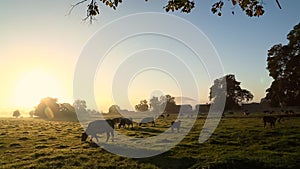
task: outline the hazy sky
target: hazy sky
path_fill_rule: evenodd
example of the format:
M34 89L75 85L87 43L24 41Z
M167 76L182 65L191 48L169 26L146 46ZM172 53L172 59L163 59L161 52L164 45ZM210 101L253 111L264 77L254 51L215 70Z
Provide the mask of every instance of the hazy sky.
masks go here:
M97 16L97 21L92 25L82 23L81 19L86 15L86 5L82 5L75 9L70 16L66 16L71 4L78 2L74 0L54 0L48 1L30 0L24 1L18 0L0 1L0 19L1 23L0 30L0 74L1 78L0 93L0 110L5 110L12 107L22 107L33 108L41 98L49 96L59 98L59 102L72 102L73 96L73 77L77 60L83 48L90 38L102 27L111 21L130 14L145 12L164 12L162 8L165 2L151 1L146 3L142 0L132 0L124 1L116 11L100 4L101 15ZM266 13L260 18L249 18L236 7L234 16L229 10L223 9L222 18L210 12L211 1L205 0L196 2L196 7L190 14L172 13L187 20L198 27L211 41L219 55L226 74L231 73L235 74L242 87L251 91L254 95L254 101L258 101L265 96L265 90L269 87L272 80L268 75L266 68L267 51L272 46L279 43L287 43L286 35L300 20L300 0L280 0L283 10L279 9L274 0L264 1ZM150 70L138 74L128 87L127 93L131 104L136 104L140 100L150 96L157 89L162 90L157 92L168 93L178 97L180 92L175 80L165 74ZM96 74L95 83L95 98L101 103L101 108L107 111L107 107L112 104L114 99L109 95L109 91L102 91L101 85L106 84ZM208 101L209 88L211 84L207 79L207 75L199 75L201 81L199 98L194 98L203 103ZM129 40L119 49L115 49L110 55L125 56L124 46L135 46L139 44L147 44L147 38L155 37L145 37L134 41ZM165 58L171 57L172 53L164 51L150 53L145 51L132 56L132 58L146 57L151 58L151 54L161 55ZM107 60L106 66L116 66L114 61ZM162 60L162 62L176 66L175 62ZM136 25L128 25L128 30ZM205 70L200 65L199 69ZM106 72L108 77L110 72Z

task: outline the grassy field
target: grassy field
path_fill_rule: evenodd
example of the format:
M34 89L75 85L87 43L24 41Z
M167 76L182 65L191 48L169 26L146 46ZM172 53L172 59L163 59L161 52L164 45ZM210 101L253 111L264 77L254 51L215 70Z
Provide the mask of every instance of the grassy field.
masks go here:
M265 169L292 169L300 168L300 117L287 118L280 124L276 124L276 128L263 128L262 119L261 115L253 114L246 117L239 115L228 115L223 118L215 132L209 140L202 144L198 144L198 137L205 120L203 117L198 117L197 121L188 135L176 146L170 150L162 154L148 158L133 159L112 154L92 143L88 142L81 142L81 134L83 130L78 122L67 122L47 121L39 119L21 118L23 119L4 118L0 118L0 168L128 168L197 168L252 169L256 168ZM149 137L154 136L163 131L168 127L173 118L157 120L156 128L150 126L139 128L135 126L134 129L117 129L122 133L134 138ZM100 138L100 142L105 142L105 133ZM117 134L115 143L108 142L103 144L115 144L118 140Z

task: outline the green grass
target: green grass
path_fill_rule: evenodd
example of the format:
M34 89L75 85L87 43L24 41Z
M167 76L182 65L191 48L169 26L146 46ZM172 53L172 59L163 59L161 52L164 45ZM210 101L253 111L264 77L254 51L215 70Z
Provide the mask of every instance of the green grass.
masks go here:
M300 118L298 117L287 119L280 124L276 124L276 128L263 128L262 120L261 116L253 114L248 117L237 115L232 115L224 117L211 138L202 144L198 144L198 137L205 119L199 118L190 132L177 146L162 154L152 157L147 158L135 159L115 155L96 145L89 142L81 142L80 138L83 131L80 124L75 122L59 122L25 118L21 119L4 118L0 119L0 168L128 168L204 168L217 169L221 168L228 169L251 169L255 168L270 169L293 169L300 168ZM142 127L135 127L132 129L116 129L121 133L131 137L133 139L138 138L155 136L167 130L171 122L175 117L167 119L158 119L155 127L148 126ZM100 136L100 142L105 142L105 135ZM119 140L116 134L116 139L115 144ZM104 144L113 144L110 142Z

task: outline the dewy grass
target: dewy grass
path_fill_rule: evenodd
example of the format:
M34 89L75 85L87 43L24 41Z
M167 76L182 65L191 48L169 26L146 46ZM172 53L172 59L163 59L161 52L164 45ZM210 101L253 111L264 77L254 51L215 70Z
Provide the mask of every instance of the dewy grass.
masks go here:
M300 118L296 117L284 120L281 124L276 124L276 128L270 128L269 124L267 128L263 128L262 116L258 113L254 113L246 117L232 114L224 117L213 135L203 144L198 144L198 138L202 127L204 123L204 117L199 117L194 126L189 133L177 146L162 154L153 157L138 159L133 159L116 155L109 152L95 144L88 142L81 142L81 134L83 130L78 122L48 121L27 118L19 119L0 119L0 168L211 168L216 168L245 169L249 168L276 169L282 168L295 169L300 167ZM148 126L125 129L116 129L119 133L132 137L132 140L142 137L151 137L165 131L173 119L163 119L157 120L155 127ZM103 145L118 144L118 135L115 136L116 139L114 143L109 142L105 144L105 133L98 138ZM168 142L167 138L164 142Z

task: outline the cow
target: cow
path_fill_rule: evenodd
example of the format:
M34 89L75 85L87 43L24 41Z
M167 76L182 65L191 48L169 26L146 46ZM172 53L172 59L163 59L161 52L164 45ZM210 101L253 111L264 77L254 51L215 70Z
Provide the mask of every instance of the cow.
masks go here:
M82 132L82 137L81 141L87 141L85 140L89 137L87 136L91 136L90 142L94 138L96 138L97 142L99 142L97 134L107 133L105 134L107 135L106 142L108 142L111 134L112 138L112 142L114 142L114 121L110 119L106 119L108 120L96 120L89 123L87 128L83 134Z
M139 124L140 127L142 124L152 123L152 126L155 126L154 118L152 117L145 117L147 118L143 118Z
M132 118L121 118L120 122L118 126L119 129L123 126L124 129L126 126L127 124L129 129L130 125L131 125L133 129L133 123Z
M118 117L111 119L113 120L115 125L119 124L122 118L123 117Z
M277 118L273 116L264 116L263 118L264 128L266 128L266 124L269 123L270 123L271 128L274 127L275 127L275 125Z
M177 132L179 133L180 125L181 125L181 121L180 120L178 121L172 121L171 124L171 128L172 132L174 132L174 128L177 128Z

